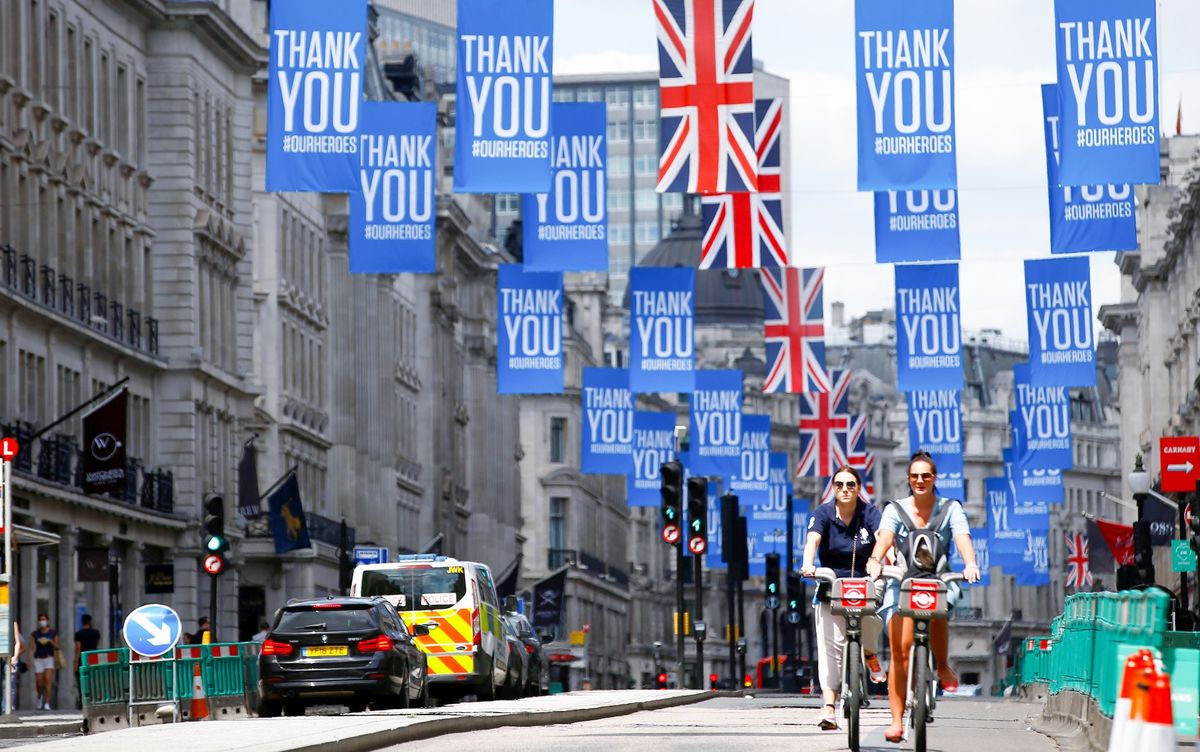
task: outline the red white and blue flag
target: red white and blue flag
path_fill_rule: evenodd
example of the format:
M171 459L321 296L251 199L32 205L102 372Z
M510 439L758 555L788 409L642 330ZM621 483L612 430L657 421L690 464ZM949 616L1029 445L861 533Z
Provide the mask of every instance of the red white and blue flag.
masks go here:
M761 99L756 101L756 136L758 167L758 193L736 193L702 197L702 211L705 229L699 268L748 268L789 266L784 232L781 189L781 157L782 99Z
M1066 587L1073 587L1079 590L1092 587L1093 579L1089 565L1089 546L1087 536L1081 533L1069 533L1065 535L1067 559Z
M848 464L847 439L851 417L848 412L848 395L851 373L849 369L830 372L829 377L831 389L826 392L799 394L800 417L799 422L800 444L800 458L796 475L812 477L830 477L839 465Z
M868 503L874 503L875 490L873 477L874 465L874 454L867 451L867 440L868 415L852 415L850 419L849 428L847 432L847 464L857 470L861 476L862 484L859 495ZM830 475L821 499L823 503L834 499L833 479Z
M662 192L684 192L710 194L757 190L757 159L754 139L755 121L751 32L754 0L653 0L658 32L660 71L660 158L657 191Z
M823 268L802 269L785 267L780 269L761 269L764 306L764 332L768 369L763 392L830 392L830 380L826 370L823 315Z

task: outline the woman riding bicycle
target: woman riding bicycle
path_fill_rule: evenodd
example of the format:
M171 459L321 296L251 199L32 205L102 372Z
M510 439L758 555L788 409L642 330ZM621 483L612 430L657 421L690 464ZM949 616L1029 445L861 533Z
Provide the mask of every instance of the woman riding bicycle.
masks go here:
M978 582L980 575L969 533L969 524L960 502L938 496L936 492L936 467L932 457L926 452L919 451L912 456L908 471L908 478L912 495L892 502L883 512L873 552L868 561L867 570L871 577L880 577L883 558L894 545L904 557L909 530L896 506L900 506L917 527L926 527L940 517L936 532L947 555L951 538L965 561L963 576L969 582ZM891 726L884 732L888 742L900 742L903 737L903 715L907 698L908 678L908 657L913 641L913 619L905 617L888 619L888 631L891 650L891 662L888 680L891 717ZM954 690L959 680L948 664L949 631L947 620L933 620L930 629L930 641L936 661L939 682L947 690ZM886 619L899 601L900 582L892 581L888 585L880 611ZM957 583L951 583L948 595L952 607L962 592ZM934 567L938 562L929 562Z
M834 500L817 506L810 518L800 575L812 578L815 572L814 555L819 552L822 566L834 569L838 577L866 577L867 557L876 541L875 532L879 528L881 513L876 507L860 499L861 480L858 471L848 466L841 466L833 475ZM837 730L836 705L841 689L846 633L845 617L832 615L826 586L821 586L814 599L818 665L825 704L818 725L825 730ZM871 616L863 619L863 642L866 663L874 681L881 682L885 678L877 653L883 623L877 616Z

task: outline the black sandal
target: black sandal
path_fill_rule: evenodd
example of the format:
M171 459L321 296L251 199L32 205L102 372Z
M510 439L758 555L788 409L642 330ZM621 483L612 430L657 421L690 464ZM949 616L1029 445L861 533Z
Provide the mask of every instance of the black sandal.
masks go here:
M836 705L827 703L822 707L831 709L827 715L823 715L818 724L819 728L823 730L837 730L838 726L836 719Z

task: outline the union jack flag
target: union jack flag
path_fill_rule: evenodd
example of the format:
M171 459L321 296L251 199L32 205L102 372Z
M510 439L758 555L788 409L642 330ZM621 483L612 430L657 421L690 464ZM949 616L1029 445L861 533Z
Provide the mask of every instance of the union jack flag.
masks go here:
M781 170L782 99L760 99L755 102L758 167L758 193L736 193L702 197L702 206L705 230L699 267L703 269L715 267L732 268L787 267L788 261L782 216Z
M859 495L868 503L874 503L874 483L873 479L874 461L874 454L867 451L866 446L868 415L852 415L850 419L849 428L847 432L847 464L858 471L862 479L862 487ZM821 501L823 503L834 499L834 490L831 476L827 482Z
M777 270L761 269L764 297L764 336L768 365L768 373L763 386L763 392L826 392L830 390L830 380L826 370L823 317L823 268L803 269L787 267Z
M847 435L850 425L850 416L848 412L848 392L851 374L850 370L832 371L829 375L831 389L825 392L799 394L800 417L799 421L800 445L800 458L796 475L812 477L829 477L841 464L848 464Z
M1087 536L1081 533L1066 534L1067 567L1066 578L1066 586L1081 589L1090 587L1093 583L1093 579L1089 565L1089 546Z
M657 191L710 194L757 190L757 162L753 137L755 126L751 32L754 0L653 0L659 41L661 150Z

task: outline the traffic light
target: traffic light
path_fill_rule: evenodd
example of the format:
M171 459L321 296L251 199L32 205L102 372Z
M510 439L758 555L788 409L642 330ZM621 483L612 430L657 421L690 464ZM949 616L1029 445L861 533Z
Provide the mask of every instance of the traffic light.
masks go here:
M773 609L778 608L780 604L780 555L777 553L768 553L765 557L767 606Z
M205 551L211 553L221 553L228 549L229 545L225 535L225 512L223 498L219 495L211 495L204 501L204 513L203 524L206 535L204 543Z
M715 690L719 689L718 683L719 679L718 674L714 672L709 674L709 681L711 690Z
M660 468L660 484L662 528L661 532L664 542L673 545L679 545L682 534L681 526L683 487L683 466L678 460L672 460L662 464Z
M668 685L668 676L666 672L659 672L656 678L656 689L667 689Z
M1155 584L1155 568L1153 564L1152 553L1151 522L1143 519L1133 523L1134 563L1138 584L1142 586L1149 586Z
M803 585L801 578L797 572L792 571L787 573L787 592L786 590L787 607L788 613L802 613L802 606L801 602ZM792 621L791 616L788 621Z
M693 477L688 480L687 486L688 506L688 548L691 553L696 555L703 554L707 547L707 500L708 482L706 477Z

